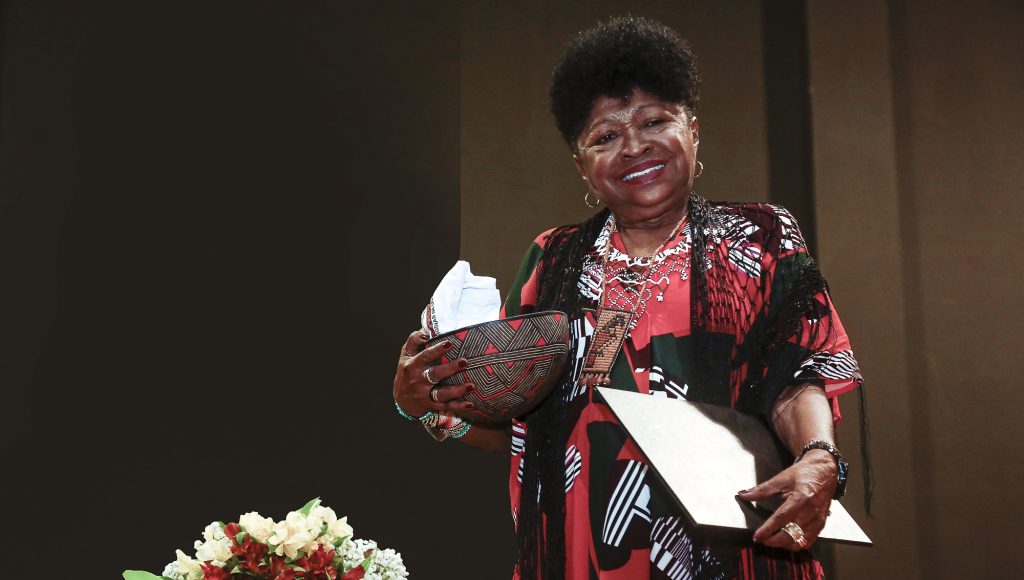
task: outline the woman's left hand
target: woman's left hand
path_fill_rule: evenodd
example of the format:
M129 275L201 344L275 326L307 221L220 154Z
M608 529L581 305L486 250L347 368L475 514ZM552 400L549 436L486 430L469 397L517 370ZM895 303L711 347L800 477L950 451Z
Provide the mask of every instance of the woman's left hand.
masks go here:
M824 526L829 513L830 504L838 485L837 473L838 467L834 457L826 451L815 449L806 453L801 460L770 479L748 490L739 492L738 498L748 501L756 501L779 495L785 500L754 534L754 541L772 547L798 551L810 548L815 542ZM806 542L802 546L781 529L790 522L797 524L802 529Z

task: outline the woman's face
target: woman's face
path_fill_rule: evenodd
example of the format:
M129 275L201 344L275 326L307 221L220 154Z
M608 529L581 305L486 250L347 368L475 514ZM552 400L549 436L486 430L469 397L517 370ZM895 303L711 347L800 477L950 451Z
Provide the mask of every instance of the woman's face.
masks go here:
M597 197L611 209L621 224L657 223L665 216L678 217L678 210L684 206L692 185L699 133L696 118L689 119L683 105L664 101L640 89L635 89L628 98L601 97L595 102L582 132L577 140L577 149L574 159L581 176Z

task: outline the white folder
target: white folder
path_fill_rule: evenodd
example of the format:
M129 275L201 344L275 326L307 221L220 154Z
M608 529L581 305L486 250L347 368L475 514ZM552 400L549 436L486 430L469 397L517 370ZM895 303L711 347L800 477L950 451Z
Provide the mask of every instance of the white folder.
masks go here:
M765 521L765 515L781 504L780 500L758 502L754 507L736 497L737 491L750 488L780 472L785 466L783 459L788 454L762 420L725 407L599 387L598 391L695 525L753 531ZM838 501L833 499L826 524L818 538L845 543L870 546L872 542Z

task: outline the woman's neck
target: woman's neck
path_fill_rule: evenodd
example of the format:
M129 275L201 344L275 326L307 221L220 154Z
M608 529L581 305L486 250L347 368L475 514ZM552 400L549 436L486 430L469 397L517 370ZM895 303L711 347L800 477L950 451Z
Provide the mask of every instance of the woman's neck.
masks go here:
M687 212L687 208L685 204L681 209L668 212L651 219L624 223L617 215L616 224L622 241L628 254L633 257L646 257L654 255L663 245L681 223Z

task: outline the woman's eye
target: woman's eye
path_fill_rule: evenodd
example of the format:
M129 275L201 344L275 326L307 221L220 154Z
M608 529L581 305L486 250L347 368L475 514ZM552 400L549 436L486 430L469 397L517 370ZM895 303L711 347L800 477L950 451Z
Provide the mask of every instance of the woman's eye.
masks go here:
M599 145L606 144L615 138L615 132L607 132L602 135L596 139L595 144Z
M662 119L651 119L647 121L644 123L645 127L653 127L661 124L665 121Z

